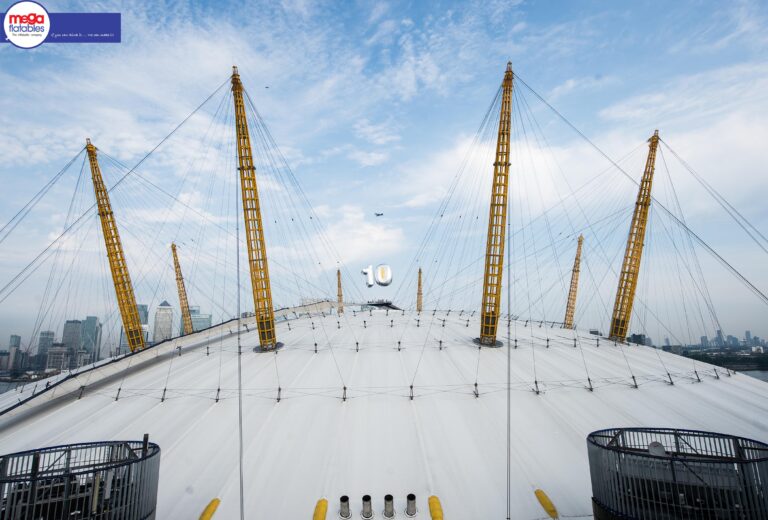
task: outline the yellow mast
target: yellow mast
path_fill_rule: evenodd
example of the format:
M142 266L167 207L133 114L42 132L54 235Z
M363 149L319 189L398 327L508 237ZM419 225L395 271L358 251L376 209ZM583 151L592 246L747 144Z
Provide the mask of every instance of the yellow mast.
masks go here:
M344 310L343 303L343 294L342 289L341 272L337 268L337 314L343 314Z
M112 277L123 327L130 350L134 351L144 349L146 345L133 289L119 234L106 187L103 180L98 162L96 147L91 143L90 139L86 139L86 148L89 160L94 190Z
M582 248L584 238L581 234L578 239L577 249L573 267L570 287L568 297L563 327L569 329L573 329L573 324L577 294L580 269L580 263Z
M422 269L419 267L418 274L417 296L416 303L416 311L421 314L422 311L423 299L422 276Z
M513 83L512 62L508 62L502 86L502 98L493 179L489 216L481 313L481 321L480 344L495 345L500 311L507 204L508 193L509 161Z
M274 315L264 234L261 215L256 175L243 95L243 88L237 67L233 67L231 80L234 103L237 144L243 208L245 237L247 246L255 312L261 348L267 350L275 348L277 344L275 330Z
M171 246L175 270L177 286L182 317L183 327L182 336L194 332L185 286L177 254L177 248L175 243L172 243Z
M639 273L649 209L651 202L651 191L654 172L656 155L659 139L658 130L655 130L654 134L649 140L649 151L643 176L641 180L622 265L610 329L610 338L620 341L624 341L628 332Z

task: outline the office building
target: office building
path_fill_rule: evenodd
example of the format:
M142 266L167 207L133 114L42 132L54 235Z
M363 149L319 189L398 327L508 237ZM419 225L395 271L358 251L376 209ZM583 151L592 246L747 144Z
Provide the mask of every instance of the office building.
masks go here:
M79 350L82 346L82 320L67 320L64 325L61 343L74 351Z
M146 304L137 304L137 308L140 320L141 325L148 325L148 305Z
M46 331L40 331L39 336L37 349L36 366L37 370L44 370L47 366L47 353L55 341L55 332L48 330Z
M63 343L55 343L48 349L46 369L61 371L69 369L70 363L70 349Z
M85 320L82 323L82 347L88 354L90 361L96 361L100 359L100 355L102 336L102 325L99 319L94 316L87 316Z
M200 314L200 306L190 306L189 308L194 332L199 331L211 327L212 323L212 314ZM183 319L180 324L180 330L182 335L188 333L184 330Z
M167 301L163 301L156 310L154 322L153 339L154 344L171 338L172 336L173 309Z

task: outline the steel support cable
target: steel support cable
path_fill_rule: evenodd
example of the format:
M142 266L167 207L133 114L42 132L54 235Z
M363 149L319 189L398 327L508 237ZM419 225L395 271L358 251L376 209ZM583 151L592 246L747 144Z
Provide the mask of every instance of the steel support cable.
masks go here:
M539 257L535 253L537 251L536 238L537 233L532 233L532 246L534 251L534 257L533 259L535 263L538 287L540 296L543 295L543 291L542 280ZM529 159L531 158L527 132L523 121L519 102L516 96L515 101L517 108L517 116L519 123L519 128L522 130L523 138L529 153ZM525 204L528 215L528 221L530 222L532 218L531 206L529 197L525 197ZM540 297L541 304L541 312L545 322L547 321L545 308L543 302ZM533 171L532 175L535 179L537 175L534 163L531 160L530 167ZM548 340L548 327L545 331ZM548 225L548 218L544 220ZM551 237L551 229L550 231L550 239Z
M709 311L710 317L714 322L717 329L722 329L707 286L703 271L691 239L690 235L685 234L684 236L692 257L694 265L699 276L701 286L704 292L703 297ZM675 204L682 220L685 222L684 214L675 189L671 179L662 147L660 150L663 163L667 172L672 188ZM665 147L669 148L667 144L662 141ZM670 149L673 154L675 153Z
M532 122L535 118L532 112L523 98L519 95L517 100L518 108L518 112L520 119L520 125L524 135L526 147L528 151L532 169L534 170L534 178L540 200L543 206L544 198L538 173L536 172L535 164L532 159L533 155L526 128L524 116L528 121L531 128L531 132L538 148L543 150L535 130L536 128ZM553 236L551 224L546 212L543 212L544 218L552 252L553 259L557 268L562 287L563 295L567 294L567 289L564 282L565 276L559 261L556 244Z
M735 207L710 184L670 147L669 144L660 138L660 140L664 145L677 159L681 164L705 189L713 198L750 237L764 252L768 253L768 249L756 239L761 238L768 245L768 239L762 232L740 213L736 207ZM757 237L752 234L753 232Z
M353 276L344 263L335 247L326 234L325 227L316 213L301 185L289 165L286 159L260 114L256 108L247 91L245 91L245 97L250 108L257 122L256 127L262 131L265 138L265 142L271 145L276 153L278 161L283 167L287 174L286 176L295 189L303 203L305 204L316 232L320 238L321 242L336 260L346 274L348 279L352 280ZM358 297L362 299L362 294L355 284L349 286L356 292ZM314 249L314 243L312 245Z
M79 254L86 242L85 240L81 240L78 244L77 248L74 252L68 266L63 272L61 280L57 280L59 284L53 283L50 279L46 286L45 293L50 296L50 288L55 287L50 304L46 301L42 302L38 310L39 324L36 320L35 327L41 326L43 320L53 312L53 307L61 290L68 281L69 283L70 291L67 291L67 300L71 291L72 273L78 264L76 261ZM25 351L29 352L33 344L34 339L37 335L38 329L34 327L30 341ZM64 304L63 309L68 309L68 305ZM90 220L91 223L96 220Z
M555 161L556 166L565 184L569 189L580 212L586 221L589 229L591 230L591 225L590 220L583 208L579 199L574 195L585 186L583 186L574 191L567 177L562 170L557 162ZM597 295L606 315L610 316L609 311L604 301L600 292L596 291ZM541 137L549 150L551 148L538 123L538 121L534 119ZM638 150L643 145L641 144L621 158L617 161L620 163ZM598 240L599 251L606 260L608 257L602 242ZM587 270L590 278L594 282L595 278L592 272L590 265L588 263ZM527 104L525 97L520 90L519 97ZM555 185L558 198L562 201L562 196ZM571 226L573 228L572 221L566 210L566 215ZM602 173L608 173L611 169L610 165L608 168L604 169Z
M700 278L697 280L691 271L691 267L688 262L682 257L683 264L690 277L694 287L698 292L704 301L709 313L709 317L718 328L720 329L708 289L692 242L689 236L681 231L679 228L674 228L678 231L692 258ZM701 326L701 330L706 330L704 314L697 300L696 307ZM672 185L672 191L675 198L678 210L684 219L684 216L680 207L673 183ZM664 161L665 166L666 168L666 161Z
M0 245L10 235L17 226L49 191L83 152L86 147L82 147L62 169L58 172L7 222L0 229Z
M678 274L678 278L681 282L680 287L681 297L683 300L683 309L688 335L688 339L691 343L693 340L686 302L685 293L682 283L682 276L680 266L682 262L695 288L698 290L697 283L686 260L682 256L678 248L676 242L667 226L662 221L662 226L672 242L678 255L675 256L675 263ZM663 151L660 154L664 168L675 204L675 208L678 212L684 221L684 218L677 194ZM702 330L706 330L700 305L696 302L696 307L701 320ZM683 243L686 244L685 235L680 233L683 239ZM695 259L695 250L693 253Z
M154 237L149 244L153 247L156 246L158 239L165 227L170 216L171 211L166 211L162 221L159 226L152 226L154 233ZM222 96L222 100L218 105L216 110L212 116L203 138L203 142L207 141L214 123L221 109L226 97ZM200 156L189 158L179 191L183 190L187 179L192 169L192 163L200 158ZM100 154L119 168L130 169L115 158L104 152ZM136 171L135 178L155 188L160 192L160 187ZM147 256L143 256L143 261L137 272L144 273L149 259ZM182 224L186 219L186 211L177 228L177 234ZM142 198L138 200L145 203L145 209L150 210L149 204ZM209 147L204 147L207 156ZM140 215L137 215L136 221L140 221ZM129 208L130 204L125 204L124 207ZM206 160L204 155L203 160Z
M441 201L432 218L425 234L417 248L417 252L407 270L409 273L416 270L414 268L423 257L425 249L439 224L443 214L447 208L454 195L459 182L464 173L464 169L468 160L468 156L479 141L482 129L485 128L495 106L501 98L502 89L500 84L493 99L481 121L480 125L473 138L473 140L458 169L447 189L445 196ZM399 287L395 294L395 298L398 298L400 291Z
M487 239L486 234L479 230L475 225L480 222L484 222L484 217L488 210L488 176L485 169L495 161L496 150L493 144L498 135L499 127L499 118L493 116L482 132L476 147L477 154L473 153L468 156L467 167L472 167L473 163L483 170L481 175L465 177L467 181L477 180L471 183L466 198L467 204L459 208L453 224L444 226L446 231L441 246L447 245L450 250L446 267L450 273L460 244L461 247L454 271L459 272L466 261L467 255L470 251L482 250L484 245L481 240ZM473 231L479 231L477 243L472 239ZM440 271L436 269L431 278L435 281ZM452 308L453 298L451 295L448 302L448 309ZM447 234L455 230L454 239ZM458 203L462 199L453 199ZM497 114L495 109L493 115Z
M698 243L708 252L735 277L756 295L764 304L768 305L768 296L748 280L745 276L726 260L696 233L677 217L659 201L651 195L651 199L661 210L672 218L675 222L689 233L694 239ZM557 110L523 80L516 76L521 83L527 88L543 103L559 117L564 122L600 154L612 164L624 175L639 187L639 183L633 178L618 164Z
M237 383L238 409L238 461L239 483L239 506L240 520L245 520L244 493L244 461L243 432L244 428L243 419L243 400L242 377L242 357L241 334L241 294L240 271L240 225L239 217L236 221L236 263L237 281L236 285L237 299ZM239 194L235 194L236 203L235 208L236 216L240 211ZM236 182L240 189L239 178Z
M676 253L675 260L678 271L680 270L679 263L682 262L683 266L687 272L695 289L706 303L708 307L711 305L711 301L708 301L709 295L707 288L705 284L703 290L694 276L690 266L684 257L673 237L670 229L662 222L662 227L669 238ZM700 306L697 305L702 327L706 328ZM713 307L710 311L712 317L716 320L716 316ZM716 321L716 327L720 328L719 322ZM683 304L685 307L685 300L683 300ZM687 309L686 311L686 320L687 318ZM681 292L682 290L682 283L681 285Z
M279 154L279 148L276 143L267 136L268 130L255 107L246 92L246 98L251 111L252 128L255 132L253 143L256 147L253 155L261 161L260 168L270 174L274 181L286 190L279 190L277 195L273 197L272 190L267 190L262 194L267 202L275 207L283 206L278 200L280 193L286 193L285 206L299 214L297 206L291 197L290 187L280 173L282 167L278 164L279 160L271 150L276 150ZM322 264L313 243L309 238L309 234L302 217L298 217L299 235L304 251L311 251L311 255L318 261L318 266ZM342 386L346 386L344 377L334 351L333 346L325 326L325 320L320 319L319 324L340 379ZM287 272L295 283L300 299L302 296L302 288L295 273L300 272L297 259L288 253L287 258L289 266ZM283 233L278 233L287 237L293 234L286 228ZM279 227L276 215L269 218ZM275 358L275 364L276 374L280 373ZM326 290L320 288L320 293L328 294ZM316 344L316 339L314 328L312 334ZM296 224L297 220L291 217L292 222ZM289 168L283 158L285 168ZM318 273L322 276L323 269Z
M151 251L156 257L161 259L159 265L163 265L163 270L157 277L156 282L152 291L152 297L148 303L149 308L154 305L160 285L163 281L170 265L163 261L163 257L156 253L156 247L159 236L168 219L168 214L167 212L162 222L158 227L154 235L154 239L150 238L149 244L143 239L144 233L135 233L127 226L122 227L123 231L132 236L140 243L144 246L145 251ZM145 281L149 284L149 278L156 274L144 268L150 260L151 256L146 254L141 256L143 261L138 271L139 275L134 286L138 288ZM153 262L153 266L158 265Z
M33 324L32 334L30 336L30 343L27 349L27 353L42 326L47 311L43 311L47 306L51 287L56 274L56 268L61 251L57 249L56 258L54 258L45 288L38 311L37 315ZM83 153L83 159L74 190L68 206L68 208L64 223L64 227L66 227L72 215L74 205L83 174L86 162L86 157ZM81 154L84 149L84 147L75 157Z
M480 245L471 244L471 232L470 223L477 221L472 219L473 214L479 216L487 206L484 202L487 196L487 192L483 192L486 184L482 181L471 183L467 201L467 205L456 209L453 222L444 222L444 234L437 244L440 256L440 260L427 276L430 287L444 269L456 283L461 283L457 276L451 277L450 272L455 269L457 273L462 270L468 250L475 250L480 249ZM491 147L480 144L477 148L478 154L478 166L485 167L493 162L494 151ZM490 142L492 136L498 135L498 128L497 117L490 120L491 124L487 125L484 133L481 138L482 143ZM446 284L441 284L439 287L436 308L443 302L444 292ZM449 291L447 295L448 300L446 306L449 313L452 309L454 296L457 291ZM441 326L439 341L442 341L446 330ZM470 165L475 154L471 152L466 165ZM483 179L483 175L476 178ZM430 319L436 319L436 315ZM433 293L435 288L430 289Z
M468 209L457 208L458 212L449 211L456 191L474 178L467 179L465 173L477 161L484 166L493 162L487 158L492 154L492 150L484 148L482 144L488 141L491 135L496 133L498 122L491 117L496 110L500 98L498 94L495 98L462 159L458 173L452 178L447 197L441 202L438 212L432 221L415 257L410 264L409 272L414 271L419 259L427 256L427 248L430 244L435 243L434 253L429 254L430 259L435 258L428 265L426 275L426 284L429 301L435 302L433 314L426 316L429 321L428 331L419 360L420 363L433 323L437 319L436 310L440 307L447 284L453 280L460 282L458 275L465 269L461 266L466 256L469 237L464 240L450 239L448 235L453 232L460 237L464 235L464 229L473 214L479 214L479 204L483 182L469 183ZM396 293L396 298L405 287L412 294L413 278L409 277L409 283L400 285ZM445 268L448 272L448 279L439 285L433 283ZM457 264L453 276L450 275L459 245L461 245L460 259ZM449 291L448 295L452 301L454 291ZM411 321L420 318L412 316Z
M157 189L161 193L171 198L176 202L186 207L191 211L228 234L232 234L230 230L228 230L210 219L209 217L192 206L181 200L176 196L170 193L156 185L136 172L131 172L139 179L145 182L149 185ZM273 259L270 259L270 262L286 270L286 267ZM304 278L299 278L304 282L314 287L319 289L318 287L308 280ZM109 157L123 167L126 167L114 158ZM105 153L100 150L101 155L106 155ZM0 288L0 294L2 294L2 290Z
M430 269L427 274L428 286L436 277L438 272L442 271L443 262L447 259L450 264L458 246L457 240L451 241L447 239L447 235L457 224L448 225L443 219L453 195L460 184L462 175L474 156L474 152L479 148L478 143L483 142L483 136L495 127L490 118L494 106L493 104L483 120L483 124L476 134L472 145L465 155L460 168L460 173L455 176L449 196L444 200L439 209L439 217L433 221L420 247L420 251L412 262L409 271L413 269L418 257L424 255L427 246L433 237L438 239L435 264L430 264ZM411 384L414 385L436 318L436 311L443 297L445 284L441 284L437 291L435 310L428 318L427 331L414 372ZM449 250L445 252L444 245L450 244ZM462 230L465 220L458 224ZM461 214L456 214L456 221L460 219ZM479 200L479 187L476 191L478 195L476 200ZM442 239L439 238L442 229ZM433 294L435 289L429 289Z
M254 158L258 161L257 168L266 179L275 183L280 189L265 189L260 196L265 200L261 207L285 208L288 212L285 216L277 213L268 216L267 220L274 224L269 235L273 238L278 236L285 237L286 243L282 248L288 250L300 250L310 252L312 267L319 266L317 274L323 282L328 283L327 277L323 276L324 267L304 222L304 209L300 209L292 194L293 188L281 172L284 168L276 154L279 154L279 148L273 140L271 143L267 135L268 129L246 92L246 96L250 110L251 128L254 133ZM288 267L285 273L295 285L300 299L310 298L309 294L304 293L298 277L294 274L300 272L299 259L290 253L286 255ZM330 340L323 324L321 324L326 340L330 345ZM320 289L320 295L329 295L329 289ZM288 241L290 237L301 241L301 245ZM295 231L292 225L298 226L298 232Z
M8 282L0 288L0 304L10 295L6 293L11 286L29 270L34 265L56 244L74 228L96 208L97 204L94 203L69 226L40 252L39 254ZM112 187L107 189L107 193L111 193L129 176L153 153L169 139L174 134L194 115L226 84L230 81L227 79L209 96L188 115L168 134L153 148L132 168L115 183Z
M530 282L530 275L528 267L528 256L526 235L524 230L525 228L521 225L522 232L521 235L523 254L523 279L525 282L525 294L529 316L533 315L532 308ZM535 343L535 338L533 332L533 326L529 330L530 336L532 368L534 379L534 391L538 394L539 390L538 385L538 375L535 352L536 348ZM521 203L518 208L519 214L519 220L521 224L525 221L523 213L523 206ZM515 180L518 191L521 192L521 180L518 175ZM514 154L519 155L519 149L514 149ZM513 246L516 244L513 241Z

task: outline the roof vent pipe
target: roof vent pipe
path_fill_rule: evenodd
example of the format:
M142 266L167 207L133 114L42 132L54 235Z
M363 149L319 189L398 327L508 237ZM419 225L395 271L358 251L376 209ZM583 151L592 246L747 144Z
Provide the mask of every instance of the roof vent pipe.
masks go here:
M349 505L349 497L345 495L340 497L340 511L339 513L340 517L346 519L351 518L351 513Z
M405 514L410 517L414 517L417 513L416 504L416 498L415 494L407 494L407 502Z
M364 495L362 498L362 509L361 516L366 519L369 519L373 517L373 512L371 503L371 499L370 495Z
M384 510L383 514L385 518L394 518L395 513L394 512L393 496L391 494L387 494L384 498Z

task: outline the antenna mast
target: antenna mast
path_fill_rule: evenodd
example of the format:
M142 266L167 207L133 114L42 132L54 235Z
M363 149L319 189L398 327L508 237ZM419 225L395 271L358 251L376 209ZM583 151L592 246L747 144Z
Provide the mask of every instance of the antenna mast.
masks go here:
M94 190L112 277L123 326L129 347L132 352L146 348L145 341L134 293L117 226L109 198L108 191L104 183L97 157L97 148L86 138L86 147L91 171Z
M651 199L651 191L655 165L655 161L659 138L658 130L655 130L654 134L649 140L649 151L643 176L641 180L628 238L617 290L610 330L610 338L619 341L624 341L628 331L637 284Z
M177 254L177 248L175 243L172 243L171 246L174 264L179 300L181 310L183 327L182 336L194 332L185 286Z
M422 274L422 269L419 267L418 274L417 296L416 303L416 309L417 313L421 313L423 305L423 297Z
M238 156L242 196L245 236L247 246L255 312L261 349L273 350L277 345L274 316L265 241L261 215L256 175L243 95L243 88L237 67L233 67L231 80L234 103Z
M480 343L486 345L496 345L496 341L501 297L507 211L510 141L513 83L512 62L508 62L502 86L502 98L493 179L489 216L481 313L481 322Z
M572 272L572 275L565 314L563 328L570 329L574 328L573 324L576 302L580 269L580 264L582 248L584 238L582 234L578 238L578 244Z

